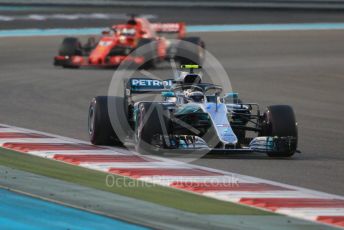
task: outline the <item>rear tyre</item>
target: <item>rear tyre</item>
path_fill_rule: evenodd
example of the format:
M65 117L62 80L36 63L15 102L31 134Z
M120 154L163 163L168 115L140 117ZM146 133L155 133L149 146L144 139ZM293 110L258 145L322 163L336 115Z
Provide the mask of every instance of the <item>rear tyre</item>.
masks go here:
M139 152L145 154L158 151L166 146L166 142L163 137L164 136L166 137L170 132L170 128L169 115L168 111L164 110L163 105L158 103L150 102L145 102L140 104L138 113L136 129L135 128L136 150Z
M262 134L263 136L282 137L291 137L295 138L295 142L292 142L290 147L288 151L282 152L278 152L266 153L271 157L291 157L296 152L297 148L298 134L296 121L293 109L287 105L275 105L273 106L268 106L268 110L264 113L263 129Z
M111 123L109 115L108 103L119 103L117 104L123 103L123 98L117 97L98 96L93 99L90 104L89 110L88 123L88 127L89 137L92 144L97 145L121 146L124 145L115 132Z
M187 43L181 43L177 49L177 53L176 57L179 61L181 65L188 64L195 64L202 65L204 60L205 52L204 50L205 46L204 42L202 41L200 37L187 37L182 39L182 41L189 42L195 45L191 46L188 46Z
M66 37L68 38L64 38L59 50L59 56L66 56L70 57L75 56L82 56L82 48L81 43L79 40L79 39L72 37ZM62 65L62 67L67 68L78 68L79 66L72 65L68 60L66 63Z
M152 69L156 68L157 62L157 45L155 40L153 39L146 39L144 38L139 40L137 48L139 48L145 46L142 50L145 62L141 67L144 69Z

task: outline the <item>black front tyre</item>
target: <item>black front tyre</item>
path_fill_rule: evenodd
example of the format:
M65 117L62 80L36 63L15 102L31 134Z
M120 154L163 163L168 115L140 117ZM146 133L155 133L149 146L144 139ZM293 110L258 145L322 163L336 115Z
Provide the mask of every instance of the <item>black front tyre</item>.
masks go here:
M75 56L82 56L83 52L83 49L81 43L78 38L72 37L66 37L68 38L64 38L59 50L59 56L66 56L70 57ZM71 64L71 58L69 58L69 59L65 61L66 62L62 64L62 67L67 68L79 68L79 66Z
M169 112L166 109L165 111L162 104L151 102L144 102L139 105L139 110L137 120L137 125L135 130L136 148L138 152L147 154L157 150L166 146L166 142L164 139L170 132Z
M72 37L65 37L60 47L59 51L59 55L62 56L67 56L82 55L82 47L81 43L78 38Z
M95 37L90 37L86 40L88 41L82 46L82 50L84 54L85 55L89 55L92 51L97 45L97 43Z
M116 134L111 123L109 115L108 106L108 100L110 100L110 103L119 103L123 102L123 98L115 97L100 96L93 98L90 104L89 110L88 123L88 127L89 137L92 144L97 145L121 146L123 146L123 144Z
M297 125L294 112L291 106L285 105L275 105L271 106L268 106L268 108L264 115L263 127L262 136L281 137L288 137L293 138L289 145L288 150L281 152L271 152L266 154L271 157L291 157L296 152L297 148L298 136Z

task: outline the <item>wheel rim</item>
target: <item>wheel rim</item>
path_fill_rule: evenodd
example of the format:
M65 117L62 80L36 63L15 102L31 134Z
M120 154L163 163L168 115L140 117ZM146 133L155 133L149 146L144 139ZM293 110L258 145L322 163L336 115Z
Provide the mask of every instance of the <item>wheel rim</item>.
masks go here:
M141 134L142 128L144 124L143 123L143 114L144 112L142 108L140 108L138 120L137 131L136 133L137 139L138 142L141 138Z
M198 54L201 62L204 58L204 51L202 47L201 48L201 44L198 49ZM201 64L203 63L198 63Z
M94 106L91 106L89 110L88 126L88 130L90 135L92 135L94 130L94 123L95 119L94 112Z

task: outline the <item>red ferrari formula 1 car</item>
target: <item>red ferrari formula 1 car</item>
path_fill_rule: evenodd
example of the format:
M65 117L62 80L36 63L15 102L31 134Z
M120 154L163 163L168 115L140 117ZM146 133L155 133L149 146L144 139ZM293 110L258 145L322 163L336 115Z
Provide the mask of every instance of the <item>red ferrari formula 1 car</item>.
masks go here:
M179 23L151 23L146 19L133 16L124 24L115 25L110 28L103 31L102 35L98 41L93 37L89 37L86 43L82 44L78 38L72 37L65 37L59 50L59 54L54 59L54 65L66 68L78 68L82 66L115 67L125 61L133 63L146 68L154 68L157 63L161 61L167 60L172 58L182 63L191 61L196 64L200 64L203 60L204 56L204 42L198 37L185 37L185 24L181 22ZM177 41L187 41L196 45L187 48L187 54L185 52L186 49L179 47L178 42L172 42L161 34L177 34ZM142 55L133 54L132 51L147 44L150 50Z

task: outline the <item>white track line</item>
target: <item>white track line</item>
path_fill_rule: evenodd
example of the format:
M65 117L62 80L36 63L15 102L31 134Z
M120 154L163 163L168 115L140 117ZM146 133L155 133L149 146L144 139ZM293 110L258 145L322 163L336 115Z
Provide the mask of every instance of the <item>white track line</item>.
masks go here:
M202 193L203 195L215 198L221 198L221 200L225 200L233 202L239 202L241 198L245 197L264 198L305 198L303 197L312 198L320 198L317 196L315 196L311 194L307 194L297 191L277 191L263 192L265 191L259 192L248 192L244 191L240 192L217 192L213 191L215 192L206 192Z
M60 144L67 143L76 143L74 142L68 141L56 138L4 138L0 138L0 146L3 146L4 143L62 143Z
M178 176L152 177L147 177L139 178L144 181L157 184L165 186L169 186L174 182L188 182L209 183L226 183L236 185L234 184L240 183L244 183L251 182L240 178L234 178L230 176L226 175L222 176L210 176L198 177L184 176L182 177Z

